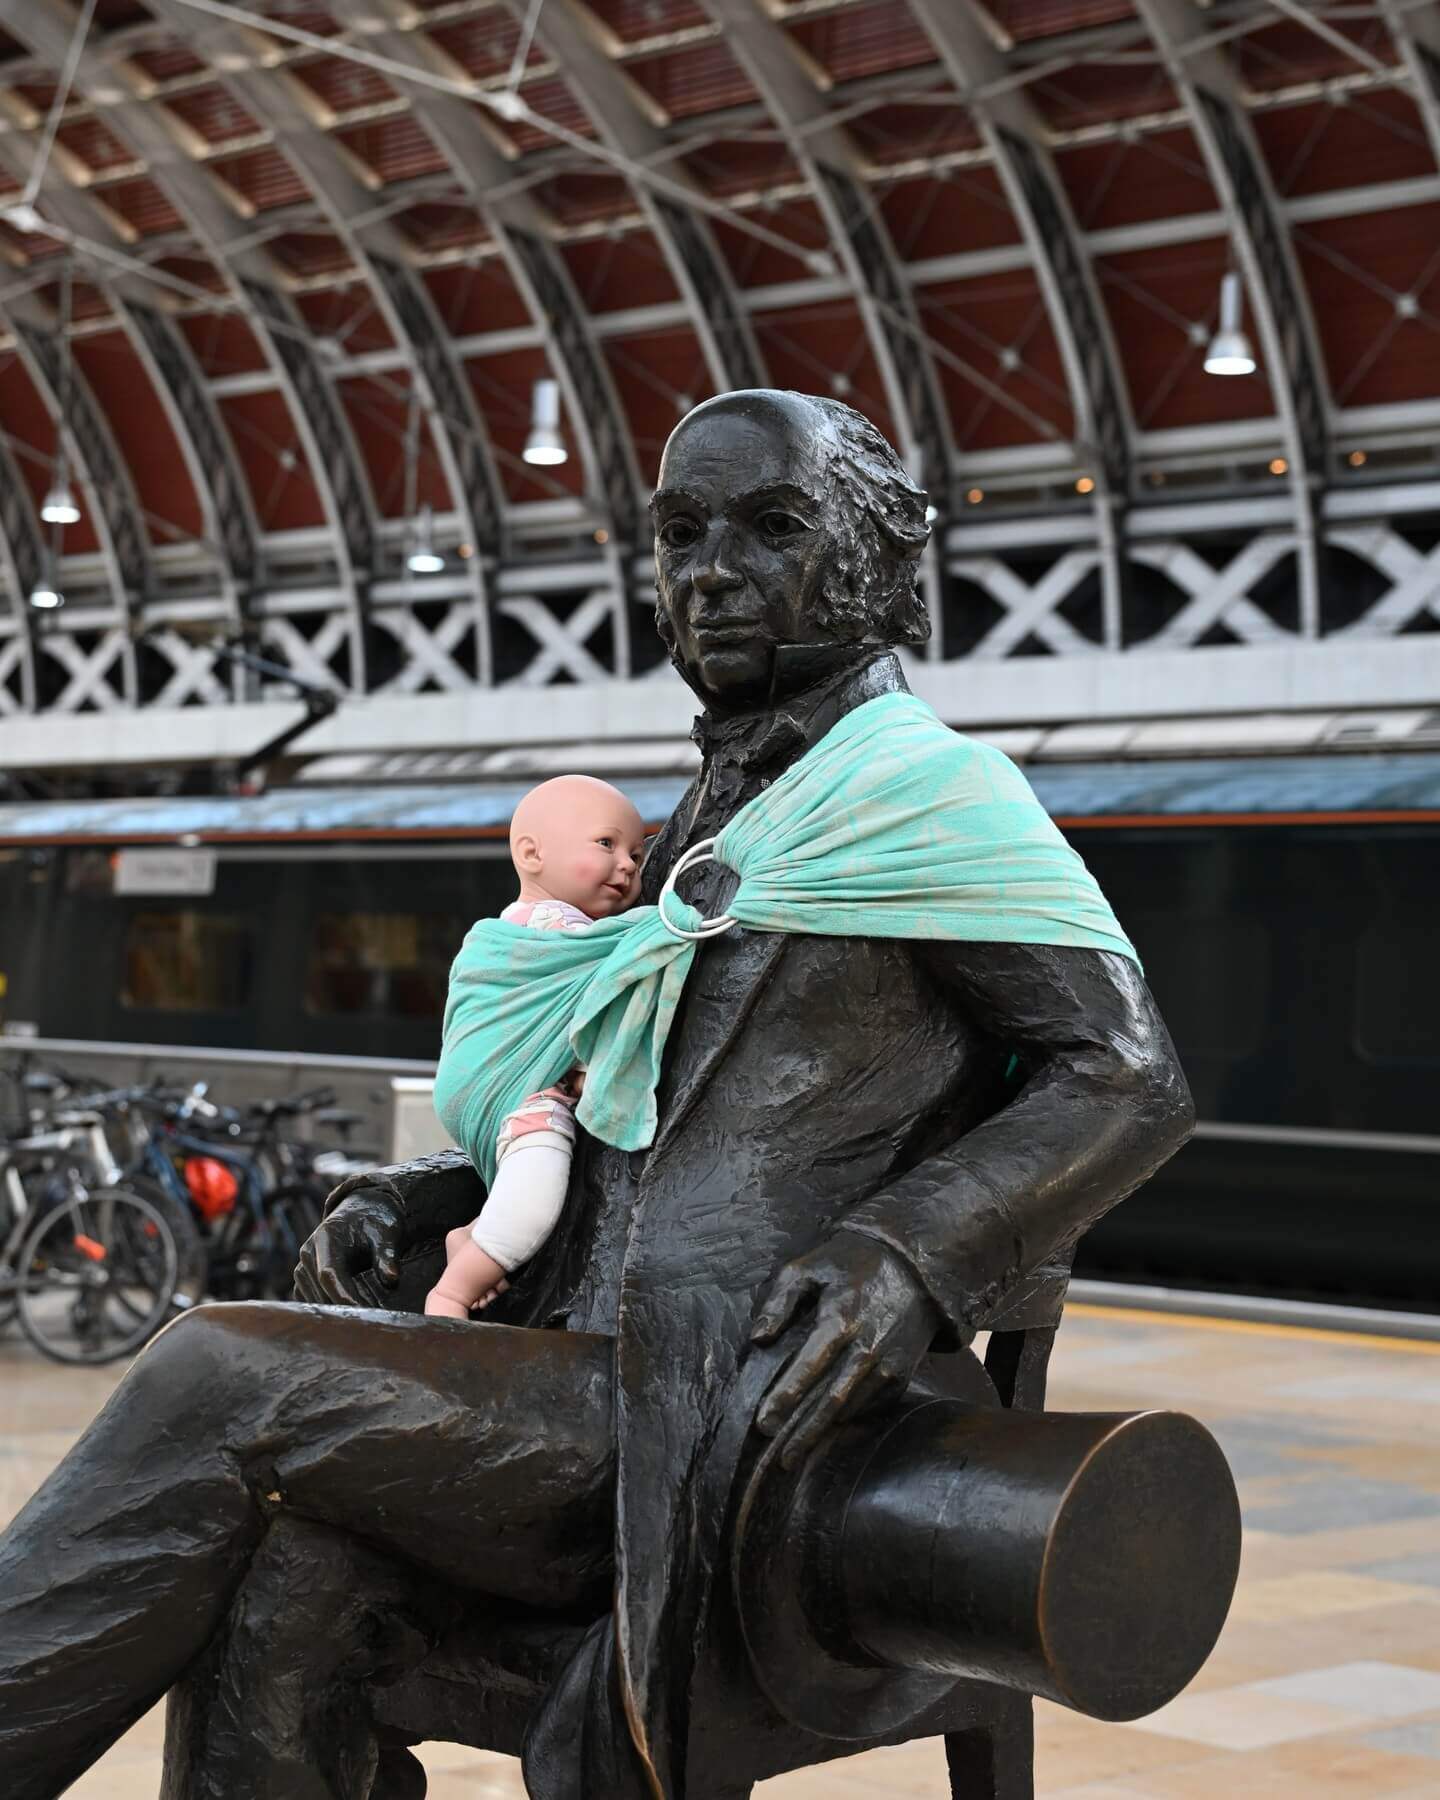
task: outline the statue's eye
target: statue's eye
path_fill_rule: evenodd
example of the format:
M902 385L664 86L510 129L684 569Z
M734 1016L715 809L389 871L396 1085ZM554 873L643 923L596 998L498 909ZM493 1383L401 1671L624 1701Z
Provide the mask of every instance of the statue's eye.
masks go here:
M808 529L804 521L788 513L773 509L762 514L759 520L760 527L765 535L773 539L787 539L800 534Z
M673 549L685 549L691 547L698 541L700 534L699 528L693 520L683 516L676 516L666 521L660 528L659 535L663 543Z

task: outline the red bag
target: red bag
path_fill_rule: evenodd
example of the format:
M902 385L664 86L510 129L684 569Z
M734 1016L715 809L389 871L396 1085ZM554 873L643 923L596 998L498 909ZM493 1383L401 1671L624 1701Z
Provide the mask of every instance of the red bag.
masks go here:
M207 1156L188 1157L184 1164L184 1175L187 1187L197 1209L207 1223L227 1214L234 1209L239 1189L238 1181L234 1173L220 1160Z

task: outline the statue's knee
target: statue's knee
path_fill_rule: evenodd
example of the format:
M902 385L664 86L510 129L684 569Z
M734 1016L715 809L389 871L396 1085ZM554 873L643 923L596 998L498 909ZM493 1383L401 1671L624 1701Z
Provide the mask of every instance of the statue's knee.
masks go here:
M179 1315L152 1340L135 1364L131 1375L145 1386L169 1394L217 1402L237 1380L254 1385L254 1349L271 1336L271 1320L263 1316L280 1310L268 1305L205 1303Z

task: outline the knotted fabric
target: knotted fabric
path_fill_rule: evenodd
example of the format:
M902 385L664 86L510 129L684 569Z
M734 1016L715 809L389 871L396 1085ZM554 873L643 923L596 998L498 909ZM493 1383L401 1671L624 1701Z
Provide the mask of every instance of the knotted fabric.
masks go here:
M852 710L766 790L739 810L715 840L714 856L740 877L726 914L749 929L807 934L1050 945L1111 951L1139 961L1098 886L1011 761L997 750L952 732L922 700L888 692ZM502 1121L527 1093L558 1080L578 1062L589 1070L577 1117L591 1134L625 1151L650 1145L656 1129L656 1093L667 1035L697 946L669 932L656 906L644 906L574 933L541 933L490 918L471 929L452 968L435 1096L438 1116L489 1184L493 1178L495 1143ZM661 899L670 923L689 931L702 922L695 910L673 893Z

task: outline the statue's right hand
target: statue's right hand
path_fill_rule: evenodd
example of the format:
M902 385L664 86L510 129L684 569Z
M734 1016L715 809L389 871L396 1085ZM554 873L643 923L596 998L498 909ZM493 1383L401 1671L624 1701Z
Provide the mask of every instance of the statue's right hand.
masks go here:
M393 1304L389 1293L398 1283L403 1213L394 1196L378 1188L361 1188L337 1204L302 1247L294 1279L294 1299L317 1304L388 1308Z

